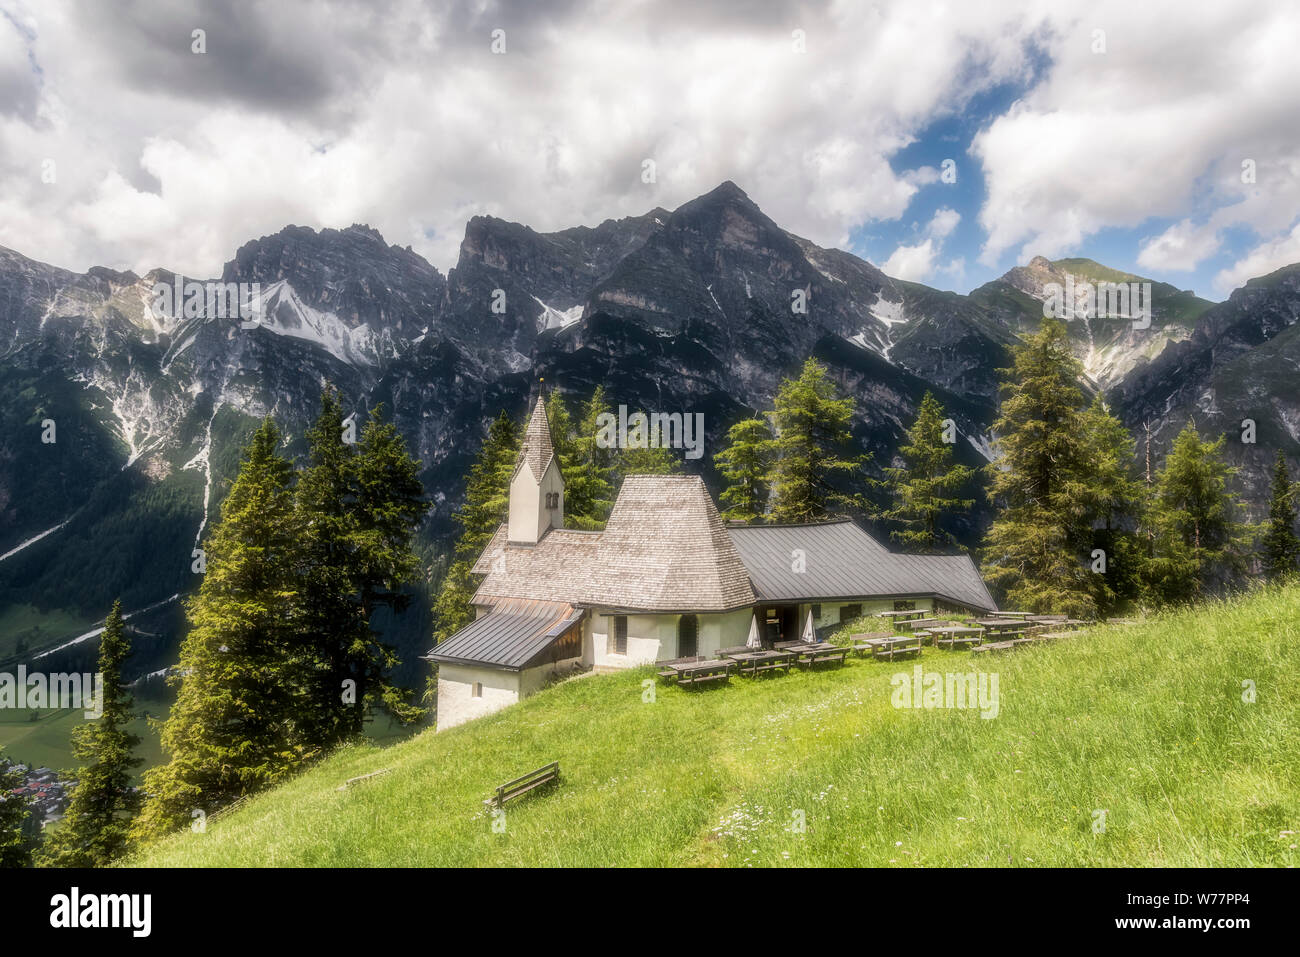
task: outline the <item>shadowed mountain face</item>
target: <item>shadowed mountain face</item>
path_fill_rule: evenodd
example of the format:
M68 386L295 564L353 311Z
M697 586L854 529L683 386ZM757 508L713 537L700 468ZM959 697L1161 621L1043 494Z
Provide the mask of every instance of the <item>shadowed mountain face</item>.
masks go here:
M293 226L241 246L218 280L240 285L240 302L258 309L256 325L200 314L156 315L154 285L177 279L161 268L143 277L97 268L79 275L0 249L0 557L0 662L55 647L91 629L118 594L129 609L167 602L151 615L158 644L136 667L151 665L174 645L180 596L192 590L191 555L237 468L239 447L262 415L274 415L296 455L325 380L337 384L358 413L382 402L422 461L432 509L422 537L430 557L446 547L469 465L491 420L502 408L519 418L537 378L577 399L603 383L612 403L634 410L705 413L707 443L698 467L717 493L711 461L731 423L770 404L781 379L814 354L857 401L856 441L887 465L927 388L936 393L959 426L958 458L975 465L986 462L999 375L1020 335L1037 327L1051 283L1143 281L1087 260L1035 260L964 297L893 279L852 254L820 247L780 228L730 181L678 208L546 234L489 216L469 221L457 264L446 277L412 250L389 245L369 226L320 230ZM1217 307L1168 285L1152 283L1152 328L1096 317L1070 322L1071 337L1095 387L1106 390L1132 428L1150 420L1161 448L1190 414L1204 427L1226 429L1248 415L1258 421L1259 445L1237 449L1255 498L1276 445L1296 451L1300 411L1288 382L1296 362L1297 271L1293 267L1252 283ZM423 648L428 609L419 603L395 629ZM983 502L953 529L973 544L988 518ZM42 422L56 423L57 441L42 443Z

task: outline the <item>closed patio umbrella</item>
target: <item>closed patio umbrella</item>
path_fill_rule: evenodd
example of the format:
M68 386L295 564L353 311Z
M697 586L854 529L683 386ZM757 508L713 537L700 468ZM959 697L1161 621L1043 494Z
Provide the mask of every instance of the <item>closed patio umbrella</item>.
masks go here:
M810 608L808 616L800 639L807 642L816 642L817 640L815 629L814 619Z
M751 619L751 625L747 639L746 646L752 649L759 649L762 645L757 617L756 613Z

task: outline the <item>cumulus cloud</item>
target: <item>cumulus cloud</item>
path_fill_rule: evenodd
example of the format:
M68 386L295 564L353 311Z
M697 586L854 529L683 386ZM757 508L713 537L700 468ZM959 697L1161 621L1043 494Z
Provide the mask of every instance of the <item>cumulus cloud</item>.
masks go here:
M910 245L899 245L881 267L882 271L891 277L911 281L925 281L937 273L947 274L955 278L964 274L964 260L959 259L943 267L938 266L937 258L941 252L945 240L961 221L961 215L954 209L944 207L937 210L924 230L926 238L918 243Z
M1284 266L1300 262L1300 220L1288 233L1256 246L1245 256L1231 266L1217 273L1215 277L1215 288L1224 292L1243 286L1248 279L1265 275Z
M292 223L317 227L369 222L394 243L411 245L444 269L454 264L466 218L477 213L497 215L547 230L678 205L732 178L779 223L823 245L846 245L851 231L870 221L899 219L934 170L895 170L890 160L936 117L953 113L982 91L1025 75L1022 30L974 10L919 11L913 5L765 4L420 3L415 0L230 3L202 0L87 7L60 0L34 5L18 0L16 19L30 25L30 37L0 41L32 52L30 63L0 83L29 90L29 108L0 115L0 243L73 269L99 263L142 270L161 264L197 275L216 274L240 243ZM492 53L492 30L504 30L505 54ZM204 29L205 54L192 53L195 29ZM58 170L53 183L41 178L47 160ZM653 182L642 180L645 160L655 161Z

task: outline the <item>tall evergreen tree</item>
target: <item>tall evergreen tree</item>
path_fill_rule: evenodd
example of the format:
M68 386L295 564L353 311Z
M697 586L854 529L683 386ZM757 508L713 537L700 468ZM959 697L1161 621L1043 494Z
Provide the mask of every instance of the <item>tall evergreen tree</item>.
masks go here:
M29 799L11 792L24 786L22 774L15 767L0 758L0 869L28 867L32 862L32 846L27 833L27 827L32 811Z
M645 448L635 447L620 448L616 460L616 474L620 482L629 475L663 475L680 474L682 470L682 456L679 451L659 445L649 445Z
M1296 533L1296 497L1297 487L1291 481L1287 462L1283 451L1277 450L1271 486L1269 515L1261 541L1261 557L1264 575L1272 581L1294 576L1297 572L1297 564L1300 560L1300 540Z
M1234 582L1243 572L1246 528L1237 521L1237 497L1228 490L1228 480L1237 472L1222 459L1226 436L1211 443L1203 441L1193 422L1189 422L1176 438L1157 480L1151 521L1154 531L1154 556L1150 562L1147 582L1152 599L1165 602L1189 601L1213 595Z
M190 822L193 811L210 814L240 797L281 781L315 754L304 738L298 719L303 709L300 678L293 657L299 633L299 593L294 576L297 542L293 505L291 464L278 454L279 434L268 416L243 452L242 466L221 508L221 515L206 543L207 569L198 592L186 605L190 629L181 647L178 667L170 682L181 686L162 730L162 746L168 761L146 772L144 786L148 797L132 831L137 838L151 838Z
M598 440L601 416L611 413L603 386L598 385L589 399L582 407L571 446L566 442L561 454L561 468L565 484L565 521L571 528L601 528L608 517L613 505L613 470L615 450L603 447Z
M400 721L413 721L420 713L387 675L398 662L395 651L371 628L370 619L381 604L400 610L407 602L401 586L414 581L419 565L411 544L414 532L427 508L418 476L419 463L412 459L394 426L382 422L381 409L372 409L358 442L347 441L355 432L344 416L338 390L327 386L322 394L320 415L308 432L308 464L299 481L295 498L298 530L297 556L300 580L299 620L302 627L298 661L308 682L309 704L304 715L304 729L313 747L324 751L360 735L371 708L381 706Z
M1092 516L1081 479L1089 468L1084 422L1087 399L1079 384L1083 368L1072 354L1065 326L1060 320L1044 319L1038 331L1013 350L1013 367L1004 371L1000 414L994 425L996 459L988 468L990 500L999 510L983 545L983 575L1016 607L1094 617L1098 612L1084 546Z
M1109 615L1120 610L1140 597L1145 550L1137 531L1142 518L1146 487L1133 473L1135 443L1132 437L1110 410L1099 394L1081 416L1085 469L1069 477L1066 498L1081 508L1078 546L1088 557L1091 574L1089 578L1096 614Z
M519 429L503 410L493 423L472 467L467 481L465 502L454 517L460 528L452 563L442 582L434 608L435 636L439 641L447 638L474 619L470 602L477 584L471 568L497 528L507 519L509 483L519 451Z
M132 754L141 739L127 730L134 699L122 680L122 666L131 651L119 602L114 603L99 644L98 671L103 690L102 716L73 730L73 752L82 761L64 819L47 842L42 864L64 867L102 867L122 856L126 852L132 816L139 811L139 795L131 787L132 769L144 762Z
M840 397L824 366L810 356L797 377L783 381L777 394L772 415L776 436L773 444L774 460L771 482L773 491L772 519L777 522L792 523L814 521L824 517L832 504L851 505L855 499L834 481L837 475L849 480L866 461L866 457L846 458L844 451L851 441L850 429L855 403L851 397Z
M899 450L904 465L883 469L894 501L882 517L903 526L890 536L913 551L928 552L957 545L955 537L941 527L941 519L950 513L969 510L975 500L958 498L957 493L969 483L976 473L974 469L953 463L953 445L944 440L944 408L928 390L923 398L916 418Z
M741 420L729 429L726 436L727 446L715 456L715 461L727 483L719 498L724 507L722 514L723 519L750 522L760 521L766 512L770 490L769 478L773 449L773 438L767 419L755 417Z

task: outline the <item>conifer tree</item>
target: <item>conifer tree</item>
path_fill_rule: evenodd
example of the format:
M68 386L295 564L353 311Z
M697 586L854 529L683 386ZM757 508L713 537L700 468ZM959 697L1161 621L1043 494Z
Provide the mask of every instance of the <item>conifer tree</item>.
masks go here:
M1193 422L1189 422L1176 438L1157 479L1151 521L1154 531L1154 555L1149 564L1148 587L1152 599L1165 602L1189 601L1213 595L1234 582L1244 571L1243 548L1247 531L1237 520L1237 497L1228 490L1228 480L1237 472L1221 458L1226 439L1223 435L1213 443L1203 441Z
M23 796L11 792L24 786L22 774L15 767L0 758L0 869L27 867L32 864L32 850L26 827L31 813L30 802Z
M241 468L221 508L221 515L206 542L207 568L198 592L186 605L190 630L181 647L178 669L168 681L181 686L161 733L166 762L146 772L144 786L147 797L131 833L146 840L188 823L197 811L207 815L241 797L278 782L315 755L299 724L303 703L294 655L299 634L299 594L294 575L297 543L293 504L291 464L278 454L279 433L268 416L244 450Z
M1287 462L1283 451L1277 450L1271 486L1269 515L1261 541L1261 560L1265 577L1271 580L1279 580L1294 576L1297 572L1297 564L1300 560L1300 539L1296 534L1296 487L1291 481Z
M608 517L613 505L613 487L612 483L614 450L602 446L598 439L601 416L611 414L603 386L598 385L589 399L582 407L571 446L566 442L561 457L561 468L565 485L564 498L566 526L580 528L601 528Z
M869 457L844 458L844 450L851 441L850 427L855 404L851 397L840 397L824 366L810 356L797 377L783 381L776 397L772 419L777 434L773 444L774 460L771 481L773 493L772 520L784 523L808 522L824 518L832 504L851 505L855 499L834 482L836 476L851 477Z
M727 431L727 445L714 459L727 483L719 498L724 507L722 518L729 520L751 522L761 521L765 513L770 492L769 476L773 451L773 437L766 418L755 417L743 419Z
M663 475L680 474L682 470L682 457L679 451L656 444L644 448L638 447L619 448L616 460L616 472L620 482L629 475Z
M115 602L106 622L99 646L98 671L103 690L102 715L73 730L73 751L83 764L76 777L64 819L48 840L42 863L54 867L102 867L122 856L126 852L132 816L139 810L139 795L131 787L132 769L144 761L132 755L141 738L127 730L134 698L122 682L122 664L131 652L119 601Z
M953 463L953 446L944 439L944 410L938 400L927 390L922 400L916 418L899 450L904 466L885 468L886 482L892 493L893 505L881 516L902 526L890 534L897 542L914 551L930 552L957 544L953 535L940 527L943 517L954 512L969 510L975 500L958 498L957 494L976 474L974 469Z
M442 582L434 608L435 637L442 641L473 620L473 610L470 602L477 584L471 568L497 528L507 519L509 483L519 451L519 429L503 410L493 422L467 479L465 502L454 517L461 530L455 548L453 560Z
M996 459L988 468L990 500L999 511L984 542L982 568L984 577L1002 592L1008 602L1025 610L1059 612L1090 618L1098 613L1084 547L1091 515L1080 477L1088 472L1088 452L1083 425L1087 400L1079 384L1083 368L1072 354L1064 323L1045 318L1038 331L1014 349L1013 368L1005 369L999 418L994 423Z
M328 385L322 394L320 415L308 432L308 464L299 481L295 498L298 531L297 554L299 574L299 664L308 686L308 704L303 717L304 730L314 749L326 750L360 735L370 710L379 705L403 723L415 720L420 713L387 675L398 662L394 648L381 641L369 622L381 604L400 611L408 599L401 587L415 579L419 565L411 544L414 532L426 509L416 463L392 423L383 423L380 408L372 409L358 442L347 441L353 432L343 414L339 392Z

